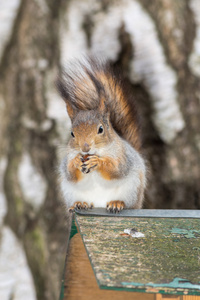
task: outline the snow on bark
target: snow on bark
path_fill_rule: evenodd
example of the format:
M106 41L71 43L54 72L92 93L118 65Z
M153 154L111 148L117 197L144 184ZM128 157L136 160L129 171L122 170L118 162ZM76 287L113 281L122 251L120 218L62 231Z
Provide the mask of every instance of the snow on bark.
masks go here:
M177 100L178 96L176 91L177 77L173 69L167 64L162 45L159 40L155 26L153 21L138 2L127 0L127 5L125 7L124 15L125 29L130 34L134 48L134 56L131 65L131 72L130 76L133 82L135 81L142 81L147 89L151 97L154 110L153 121L161 137L165 142L169 143L174 139L178 132L184 128L184 121Z
M96 4L96 1L89 0L78 1L80 0L75 0L70 2L62 18L60 25L60 34L61 56L61 61L62 65L70 58L76 57L84 53L88 49L87 45L87 41L86 34L83 29L84 17L89 14L93 13L93 9Z
M7 204L5 195L3 187L3 183L4 175L7 165L7 158L1 158L0 163L0 237L1 235L0 244L0 299L3 300L15 299L16 300L26 300L24 299L36 300L35 290L31 273L28 265L26 259L25 253L17 238L10 228L4 225L4 218L6 214L7 210Z
M200 1L198 0L190 0L189 3L191 9L194 15L194 19L196 24L196 36L193 43L193 49L189 59L189 66L193 74L199 77L200 77Z
M89 49L86 33L83 25L85 18L88 14L92 24L91 37L91 45L90 50L97 55L102 55L107 59L115 61L120 51L119 34L119 30L123 24L132 41L133 49L133 58L130 63L130 80L133 82L142 82L150 95L152 100L152 105L154 110L153 121L162 139L167 143L171 143L179 131L183 129L185 125L184 120L179 107L177 89L176 91L177 77L175 71L168 64L166 60L162 44L160 43L154 22L148 14L136 0L124 0L119 2L115 2L103 12L98 6L98 2L86 0L80 2L76 0L70 2L67 12L68 22L66 25L67 16L64 20L65 25L61 29L61 41L62 47L61 64L72 57L79 57Z
M1 231L0 256L0 299L3 300L15 299L16 300L36 300L35 290L32 277L27 263L25 254L19 242L12 231L5 225Z
M56 152L58 159L62 159L66 154L65 151L66 143L68 139L70 136L70 132L71 122L69 117L67 114L66 105L63 100L58 94L57 89L56 91L54 82L57 74L57 70L51 70L46 73L45 80L45 97L47 100L47 109L46 113L49 120L54 120L56 125L56 130L58 134L58 135L54 137L51 141L52 145L56 145Z
M102 12L98 14L94 18L94 27L91 40L91 49L94 54L97 54L102 56L106 56L106 58L112 61L114 61L117 59L121 49L121 46L119 40L119 31L122 24L123 18L122 10L121 10L119 6L113 6L109 8L106 14Z
M47 184L45 180L38 171L33 164L30 156L28 153L24 153L18 169L18 175L19 181L22 191L24 195L24 199L29 203L36 209L34 210L39 210L45 200L47 188Z
M20 0L11 0L7 1L3 0L0 0L0 18L1 22L0 31L0 61L5 48L11 36L14 22L21 2Z

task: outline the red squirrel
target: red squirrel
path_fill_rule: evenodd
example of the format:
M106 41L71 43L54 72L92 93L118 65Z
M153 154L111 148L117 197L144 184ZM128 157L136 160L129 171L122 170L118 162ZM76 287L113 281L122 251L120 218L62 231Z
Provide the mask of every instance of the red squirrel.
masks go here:
M65 101L68 113L72 124L71 137L66 147L66 155L60 166L60 179L61 190L70 212L76 209L85 209L95 207L104 207L110 212L118 212L126 208L141 208L143 203L144 191L146 183L146 168L144 159L140 153L141 143L138 116L132 93L126 91L122 80L118 78L108 63L103 63L99 60L94 58L88 58L83 61L79 61L74 64L67 67L62 71L57 81L57 87L60 94Z

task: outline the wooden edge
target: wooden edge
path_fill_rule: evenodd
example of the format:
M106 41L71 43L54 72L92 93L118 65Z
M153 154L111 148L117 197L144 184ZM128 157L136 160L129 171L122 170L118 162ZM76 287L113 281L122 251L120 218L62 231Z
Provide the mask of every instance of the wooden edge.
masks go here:
M170 295L156 294L122 291L106 290L100 289L98 285L90 262L79 231L78 227L75 222L74 218L72 218L71 233L69 238L68 245L65 267L65 274L63 280L63 285L62 298L59 300L73 300L77 299L84 300L100 300L104 299L109 300L124 300L122 299L131 300L159 300L163 299L168 300L172 299L181 300L200 300L200 296L189 296L185 295L181 296L175 295Z
M122 299L131 300L155 300L155 294L140 293L128 292L124 291L104 290L100 289L98 285L92 268L87 254L79 232L71 238L70 242L67 262L66 267L65 279L64 292L64 300L73 300L77 299L82 300L100 300L104 299L109 300L124 300Z
M182 296L172 295L168 295L156 294L156 300L173 300L171 299L178 300L200 300L200 296L183 295Z
M200 210L192 210L166 209L125 209L118 213L112 213L108 212L105 208L93 208L88 210L80 209L74 209L77 214L89 216L98 216L119 217L123 217L148 218L189 218L200 219Z

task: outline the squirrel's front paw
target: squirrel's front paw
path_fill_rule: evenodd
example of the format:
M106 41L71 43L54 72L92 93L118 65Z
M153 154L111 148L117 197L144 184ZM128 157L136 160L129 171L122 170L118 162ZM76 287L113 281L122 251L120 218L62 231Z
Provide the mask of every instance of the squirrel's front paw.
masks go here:
M73 164L74 163L75 168L80 169L78 170L82 171L82 163L83 165L82 160L82 156L83 155L79 154L74 158Z
M82 170L81 168L82 173L86 174L96 169L97 169L99 162L99 157L95 155L91 155L89 156L88 156L86 161L84 161L84 163L82 165Z
M110 201L107 205L107 211L115 213L118 213L125 208L125 203L122 201Z

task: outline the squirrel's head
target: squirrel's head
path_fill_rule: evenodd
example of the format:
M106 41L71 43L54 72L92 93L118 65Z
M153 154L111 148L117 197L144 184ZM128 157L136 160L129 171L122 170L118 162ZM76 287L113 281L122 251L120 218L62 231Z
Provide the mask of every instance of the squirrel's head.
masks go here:
M100 103L98 108L93 110L78 110L71 106L67 105L67 109L72 122L72 127L70 145L77 151L83 154L95 154L100 149L101 149L111 141L112 126L110 125L109 114L106 107L104 99L100 99Z

